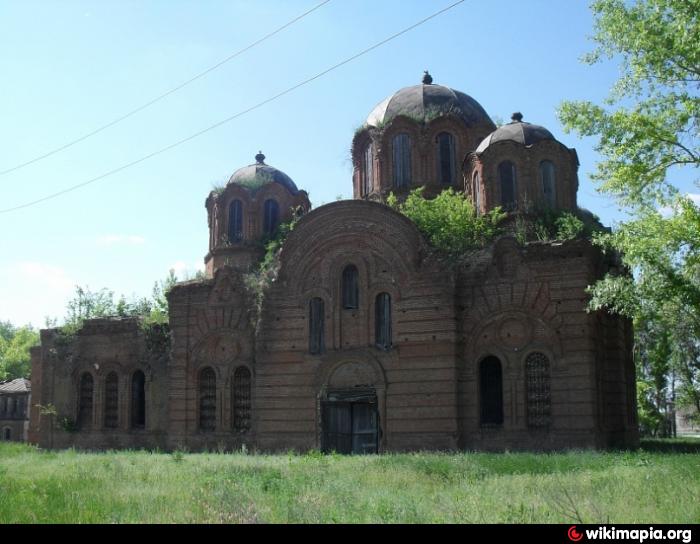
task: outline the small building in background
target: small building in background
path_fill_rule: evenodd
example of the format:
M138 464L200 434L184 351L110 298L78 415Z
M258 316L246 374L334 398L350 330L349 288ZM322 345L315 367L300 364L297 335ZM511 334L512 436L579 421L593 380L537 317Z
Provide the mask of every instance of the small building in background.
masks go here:
M23 377L12 381L0 382L0 441L27 441L27 436L29 424L29 408L31 400L31 382Z

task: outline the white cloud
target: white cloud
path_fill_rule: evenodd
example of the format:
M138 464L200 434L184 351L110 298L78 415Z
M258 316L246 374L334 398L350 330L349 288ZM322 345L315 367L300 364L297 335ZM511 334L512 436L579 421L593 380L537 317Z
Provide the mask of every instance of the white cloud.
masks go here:
M71 298L77 282L67 274L63 268L36 261L17 261L0 268L0 319L9 320L16 324L32 323L36 326L43 326L45 316L62 317L65 313L66 302Z
M103 235L96 238L97 246L103 247L112 246L117 244L132 245L143 245L146 241L144 237L136 235Z
M669 206L665 206L658 209L659 212L663 217L667 218L673 215L674 211L673 207ZM684 196L690 199L696 206L700 206L700 193L686 193Z

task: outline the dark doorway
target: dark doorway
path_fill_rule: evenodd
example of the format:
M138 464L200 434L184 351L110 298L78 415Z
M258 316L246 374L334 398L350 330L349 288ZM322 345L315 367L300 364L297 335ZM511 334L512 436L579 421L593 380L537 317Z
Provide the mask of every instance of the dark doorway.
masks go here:
M378 452L378 444L379 434L377 402L375 393L358 394L354 392L336 393L329 395L329 399L321 402L322 436L322 451L327 452L333 451L345 454L370 454Z

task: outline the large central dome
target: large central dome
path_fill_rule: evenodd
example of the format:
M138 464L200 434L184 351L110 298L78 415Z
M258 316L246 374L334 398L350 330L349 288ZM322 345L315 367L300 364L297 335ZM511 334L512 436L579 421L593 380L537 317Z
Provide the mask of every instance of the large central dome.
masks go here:
M445 115L451 115L459 117L468 125L474 125L480 122L493 123L489 116L480 104L467 94L441 85L432 84L432 77L426 72L422 84L403 88L387 98L377 105L368 116L365 124L375 127L383 125L399 115L403 115L417 120L426 121Z

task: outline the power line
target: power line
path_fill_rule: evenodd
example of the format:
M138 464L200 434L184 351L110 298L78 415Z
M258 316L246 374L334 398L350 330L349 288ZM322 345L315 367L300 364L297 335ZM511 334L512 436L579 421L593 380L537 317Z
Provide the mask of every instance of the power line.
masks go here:
M0 177L42 160L85 140L115 125L140 112L197 80L277 34L305 17L332 0L323 0L322 2L298 16L254 42L230 55L216 64L195 75L182 83L112 121L97 128L92 131L32 159L14 166L10 168L0 171Z
M0 210L0 215L32 206L39 203L49 200L78 189L108 177L172 149L215 129L288 94L297 89L308 84L317 79L393 40L464 2L466 0L458 0L452 4L424 18L410 26L392 35L369 47L317 74L294 85L281 92L189 136L142 157L107 172L91 179L38 199L13 207Z

